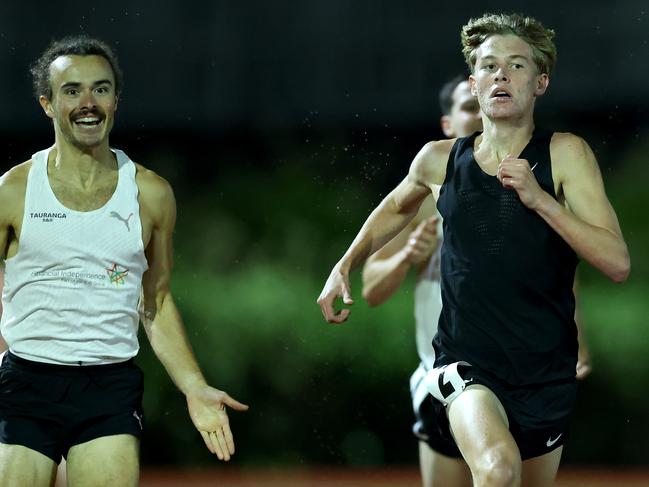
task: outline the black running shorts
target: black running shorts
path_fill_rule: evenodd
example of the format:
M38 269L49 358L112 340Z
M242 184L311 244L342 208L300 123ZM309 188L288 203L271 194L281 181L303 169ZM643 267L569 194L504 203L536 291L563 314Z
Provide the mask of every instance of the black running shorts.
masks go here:
M413 433L419 440L424 442L436 452L448 457L457 458L462 458L461 454L453 442L449 442L442 433L433 403L431 399L432 397L425 388L424 379L427 371L424 364L420 364L413 374L410 380L410 386L415 418L415 422L412 428Z
M142 396L143 392L143 376L141 370L130 360L117 364L82 366L55 365L25 360L7 352L0 366L0 443L21 445L41 453L58 463L71 447L101 437L122 434L129 434L139 438L143 428Z
M493 392L504 407L509 423L509 429L519 449L523 461L546 454L563 445L568 435L569 421L576 402L577 383L575 378L570 379L526 386L513 386L505 383L479 368L473 367L462 368L461 377L467 385L481 384ZM447 443L447 452L451 445L459 453L450 432L445 406L431 395L428 399L432 405L443 436Z

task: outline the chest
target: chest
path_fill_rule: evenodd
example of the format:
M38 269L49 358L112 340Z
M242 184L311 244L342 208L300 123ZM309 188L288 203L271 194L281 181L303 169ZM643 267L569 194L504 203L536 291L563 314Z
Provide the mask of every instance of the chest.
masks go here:
M86 188L71 185L57 178L49 177L49 184L56 199L65 207L75 211L94 211L104 206L112 197L117 187L118 177L114 174L91 186Z

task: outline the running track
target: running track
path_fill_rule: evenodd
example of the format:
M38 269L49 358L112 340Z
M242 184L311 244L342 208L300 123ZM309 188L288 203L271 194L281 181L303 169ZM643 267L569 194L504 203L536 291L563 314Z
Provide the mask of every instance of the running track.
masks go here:
M146 469L142 472L140 487L206 487L210 486L225 487L420 487L418 472L413 469L359 470L328 470L324 469L296 471L280 470L241 470L226 467L211 470L205 469L198 470ZM627 470L569 469L565 469L560 472L556 487L649 487L649 470L631 469Z

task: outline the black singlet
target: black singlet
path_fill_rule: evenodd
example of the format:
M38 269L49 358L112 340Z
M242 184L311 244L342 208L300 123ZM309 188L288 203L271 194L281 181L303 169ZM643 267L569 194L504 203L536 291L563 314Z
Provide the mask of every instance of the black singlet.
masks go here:
M440 192L437 206L444 220L444 241L441 253L442 298L443 304L438 330L433 342L440 358L447 362L464 360L494 375L504 382L513 385L528 385L574 378L577 355L577 337L574 319L575 302L572 289L577 260L576 254L560 236L534 211L528 209L521 203L515 190L504 188L496 177L484 173L474 158L474 142L477 134L456 140L449 157L445 180ZM552 134L536 130L520 156L529 162L541 188L556 199L552 175L549 145Z

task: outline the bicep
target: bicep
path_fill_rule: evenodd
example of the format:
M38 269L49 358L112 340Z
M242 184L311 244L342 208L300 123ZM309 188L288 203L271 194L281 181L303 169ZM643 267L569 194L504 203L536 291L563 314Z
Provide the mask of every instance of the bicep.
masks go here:
M20 188L22 182L20 178L16 176L16 170L11 173L6 173L0 177L0 247L2 258L7 258L8 249L12 232L18 218L18 213L22 213L22 208L19 207L24 199L24 190L21 195Z
M606 194L601 172L593 153L585 142L580 140L572 150L568 151L563 162L565 175L562 181L562 190L568 207L573 214L583 221L591 225L604 228L616 234L621 235L619 224L614 210Z
M172 236L175 224L176 212L175 202L170 188L153 198L153 205L147 206L152 224L151 236L145 251L148 265L148 269L143 278L143 291L145 303L145 308L151 310L159 307L165 295L169 293L171 273L173 265L173 247Z
M411 171L386 198L386 203L392 206L397 213L402 214L415 214L419 209L422 203L427 196L431 194L431 189L416 178Z
M413 159L407 176L395 189L391 195L395 203L402 213L408 213L419 208L423 200L442 184L446 173L446 165L452 145L452 141L437 141L426 144ZM434 194L435 199L438 194Z

